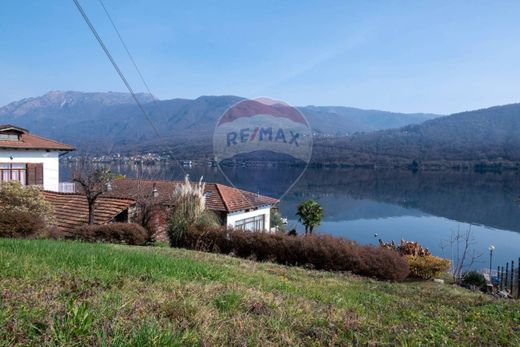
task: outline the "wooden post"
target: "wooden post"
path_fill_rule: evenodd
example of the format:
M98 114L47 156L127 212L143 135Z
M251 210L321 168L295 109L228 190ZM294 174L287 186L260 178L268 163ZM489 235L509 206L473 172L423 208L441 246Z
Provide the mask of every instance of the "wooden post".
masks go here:
M517 271L518 269L517 278L517 299L520 299L520 257L518 260Z
M499 283L500 281L499 289L502 290L503 290L503 280L504 272L504 268L502 265L500 268L500 272Z
M498 275L497 273L498 281L498 290L500 291L502 288L502 267L500 266L498 266Z
M509 264L510 263L506 262L505 274L504 279L504 290L506 290L507 292L508 286Z
M511 296L513 296L514 282L514 261L511 261L511 267L510 284L510 290Z
M501 284L500 286L501 290L504 290L504 286L505 270L503 265L501 268Z

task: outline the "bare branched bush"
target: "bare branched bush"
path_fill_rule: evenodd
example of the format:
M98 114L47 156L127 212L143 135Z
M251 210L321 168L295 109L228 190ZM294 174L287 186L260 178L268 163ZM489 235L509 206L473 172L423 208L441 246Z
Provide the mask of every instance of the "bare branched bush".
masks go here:
M461 231L459 226L456 232L452 232L450 239L441 242L441 248L444 255L449 252L448 258L451 260L451 269L450 271L453 278L454 282L459 283L461 282L465 269L470 268L474 265L483 254L484 253L477 253L472 247L477 243L472 233L471 224L466 231Z
M136 213L133 220L147 230L148 238L148 243L152 244L156 241L156 237L159 231L159 224L156 220L161 213L164 207L163 205L163 201L156 197L153 190L148 189L138 181L137 184L137 194L135 195L136 205Z

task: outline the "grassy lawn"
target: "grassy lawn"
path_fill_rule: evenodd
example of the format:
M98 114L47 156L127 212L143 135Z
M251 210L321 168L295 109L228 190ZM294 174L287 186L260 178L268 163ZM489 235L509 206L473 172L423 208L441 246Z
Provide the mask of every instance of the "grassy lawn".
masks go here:
M27 345L95 345L118 346L223 345L430 345L461 345L478 346L520 345L520 302L495 299L456 287L429 282L395 283L380 282L364 278L287 267L266 263L259 263L223 256L176 249L35 240L0 239L0 346Z

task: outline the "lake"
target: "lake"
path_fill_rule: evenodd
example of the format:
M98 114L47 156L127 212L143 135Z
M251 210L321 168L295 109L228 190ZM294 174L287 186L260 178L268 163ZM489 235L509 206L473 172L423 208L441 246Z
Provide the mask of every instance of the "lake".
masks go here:
M235 167L225 169L226 176L239 188L275 197L283 196L279 208L282 215L288 219L288 229L296 228L300 233L304 228L297 221L295 215L297 206L301 201L312 198L318 201L324 209L324 219L317 231L351 239L363 244L377 244L379 238L387 241L404 239L416 241L431 250L433 254L447 257L456 256L456 248L449 246L448 240L458 232L464 233L470 230L473 240L471 250L482 255L473 268L489 267L488 245L493 244L496 248L493 258L493 268L513 259L516 263L520 254L520 178L517 173L427 172L417 172L394 170L338 169L307 169L296 183L286 192L302 171L294 168L259 168ZM195 166L187 169L174 164L152 166L130 165L113 165L112 170L133 177L152 179L182 179L185 173L189 174L192 180L198 180L202 175L207 182L229 183L224 175L216 167ZM62 164L62 180L68 180L70 168Z

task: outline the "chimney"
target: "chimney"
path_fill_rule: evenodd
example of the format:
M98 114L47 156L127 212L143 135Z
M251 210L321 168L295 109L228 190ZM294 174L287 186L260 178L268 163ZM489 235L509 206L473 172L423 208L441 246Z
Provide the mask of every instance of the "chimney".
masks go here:
M153 197L155 198L159 196L159 193L156 187L156 183L153 183L153 187L152 192Z

